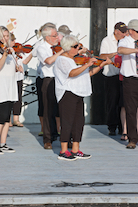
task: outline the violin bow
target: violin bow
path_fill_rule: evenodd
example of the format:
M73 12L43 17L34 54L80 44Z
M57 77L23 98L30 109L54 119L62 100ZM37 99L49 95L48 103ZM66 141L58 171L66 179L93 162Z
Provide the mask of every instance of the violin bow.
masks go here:
M22 45L29 41L30 40L34 37L38 35L38 30L35 30L35 35L34 35L28 39L23 43L22 44Z
M79 41L86 37L88 35L83 36L80 40L79 38Z

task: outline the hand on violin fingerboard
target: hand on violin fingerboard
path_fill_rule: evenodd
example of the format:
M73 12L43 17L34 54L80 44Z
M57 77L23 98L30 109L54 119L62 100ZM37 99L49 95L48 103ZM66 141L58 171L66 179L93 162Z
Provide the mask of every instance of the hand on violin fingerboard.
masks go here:
M77 52L80 54L86 53L88 49L84 47Z

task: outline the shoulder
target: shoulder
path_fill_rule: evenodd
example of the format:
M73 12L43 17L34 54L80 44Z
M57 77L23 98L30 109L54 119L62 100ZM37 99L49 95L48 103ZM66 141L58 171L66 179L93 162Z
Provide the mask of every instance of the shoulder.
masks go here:
M107 43L110 39L110 41L113 40L113 34L111 35L107 35L109 36L104 37L102 41L106 41L105 42L107 41Z
M125 37L119 41L118 45L118 47L121 46L127 45L126 46L131 43L135 41L132 41L132 38L129 36L127 36Z
M43 42L43 43L39 45L36 49L38 52L43 52L50 51L50 46L49 48L45 42Z

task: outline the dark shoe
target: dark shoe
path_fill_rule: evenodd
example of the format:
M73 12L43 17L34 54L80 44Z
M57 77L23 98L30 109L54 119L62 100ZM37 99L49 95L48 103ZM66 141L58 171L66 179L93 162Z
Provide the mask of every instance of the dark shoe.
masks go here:
M115 136L116 134L116 132L111 130L109 130L109 134L107 135L111 136Z
M126 148L131 149L135 149L136 148L136 144L133 142L129 142L129 143L126 147Z
M122 134L121 141L127 141L128 139L127 134Z
M77 153L73 153L71 150L71 154L75 157L79 159L88 159L92 157L92 155L89 155L85 154L79 150Z
M52 149L52 147L51 143L45 143L44 145L44 149Z
M65 153L61 153L61 151L58 157L59 161L60 160L73 161L78 159L72 155L69 151L65 151Z

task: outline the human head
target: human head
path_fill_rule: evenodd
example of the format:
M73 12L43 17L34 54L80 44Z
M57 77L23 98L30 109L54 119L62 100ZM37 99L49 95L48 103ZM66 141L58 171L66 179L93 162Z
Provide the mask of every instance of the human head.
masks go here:
M138 40L138 19L132 19L134 20L130 20L128 24L128 28L130 36L136 40Z
M46 23L42 28L41 32L43 39L47 41L49 44L53 45L57 45L58 41L58 35L56 27L53 23Z
M16 39L14 34L12 33L10 33L10 38L11 40L10 45L12 48L15 44L15 41Z
M114 29L114 34L116 39L119 40L125 37L127 33L127 28L125 24L126 23L120 22L119 22L115 24Z
M58 28L58 32L60 32L63 36L68 35L70 35L71 31L72 32L67 25L62 25Z
M7 42L9 46L10 43L10 36L9 31L6 27L2 26L0 26L0 41L2 41L2 42L7 44Z
M61 32L58 32L58 42L61 42L62 38L66 35Z
M42 34L41 33L43 29L44 28L50 26L51 27L55 27L56 29L56 25L50 22L48 22L46 23L40 27L39 31L38 32L39 38Z
M68 35L72 32L67 25L61 25L58 29L58 41L60 42L62 38L66 35Z
M63 48L64 51L68 51L71 50L72 47L70 46L73 46L78 43L79 43L78 39L73 35L67 35L63 37L60 43L62 48Z

